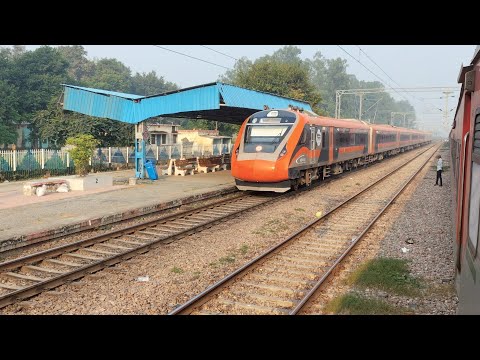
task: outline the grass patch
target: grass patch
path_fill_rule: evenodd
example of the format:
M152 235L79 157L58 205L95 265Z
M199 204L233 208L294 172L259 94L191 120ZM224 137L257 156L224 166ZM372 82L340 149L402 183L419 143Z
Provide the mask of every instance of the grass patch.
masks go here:
M403 259L387 258L376 258L367 262L354 272L350 276L347 281L350 284L365 288L375 288L405 296L419 296L422 285L420 279L411 276L407 266L407 261Z
M200 273L199 271L195 271L193 274L193 277L192 275L191 280L195 280L199 278L200 277Z
M431 297L440 298L451 297L456 294L455 284L435 284L430 286L429 286L426 292L426 296Z
M248 252L248 246L245 244L241 246L240 249L239 248L241 254L244 255Z
M175 266L174 266L171 271L174 273L179 274L184 272L182 269Z
M235 254L230 254L226 256L221 258L216 261L209 264L209 265L213 267L217 267L221 265L225 265L227 264L234 263L236 259L235 258Z
M296 211L305 212L305 209L301 208L295 208L294 210Z
M228 255L228 256L220 258L219 261L220 264L223 265L235 262L235 256L233 255Z
M331 300L326 306L325 310L330 313L346 315L393 315L414 314L410 309L393 306L382 300L369 298L355 294L346 294Z
M287 230L289 228L287 224L285 224L283 218L282 220L278 219L274 219L265 223L262 227L258 228L251 233L255 234L265 236L272 234L273 234Z

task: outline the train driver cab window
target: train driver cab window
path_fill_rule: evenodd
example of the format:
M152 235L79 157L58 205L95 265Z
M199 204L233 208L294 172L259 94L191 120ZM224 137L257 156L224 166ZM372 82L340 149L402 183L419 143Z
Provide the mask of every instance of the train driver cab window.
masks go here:
M246 128L244 140L244 152L254 152L273 153L286 136L292 126L289 124L248 124Z
M480 115L476 115L474 133L472 137L473 142L471 183L470 184L470 199L468 229L468 246L472 252L474 257L476 257L480 234L479 228L480 224L480 146L480 135Z

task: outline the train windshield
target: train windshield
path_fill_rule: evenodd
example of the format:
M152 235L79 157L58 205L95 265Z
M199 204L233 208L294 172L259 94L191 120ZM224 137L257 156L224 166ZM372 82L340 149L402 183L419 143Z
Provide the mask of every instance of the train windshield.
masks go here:
M259 152L257 151L273 153L289 131L292 125L290 124L267 125L253 124L248 124L246 128L244 143L244 151L247 152ZM262 145L261 147L257 147L258 145Z

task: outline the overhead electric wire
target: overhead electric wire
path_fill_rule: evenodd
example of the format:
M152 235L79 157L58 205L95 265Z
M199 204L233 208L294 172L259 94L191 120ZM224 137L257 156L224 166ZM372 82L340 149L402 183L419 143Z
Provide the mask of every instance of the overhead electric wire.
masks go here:
M232 70L231 68L221 65L205 60L199 58L186 54L173 50L157 45L152 45L154 46L171 52L185 56L196 60L200 61L223 68L228 70Z
M378 79L385 85L388 84L389 88L386 89L394 90L397 94L401 96L406 100L408 101L408 100L405 96L401 94L389 84L372 71L366 66L361 62L342 47L339 45L337 45L339 48L356 61L361 65L368 71ZM392 81L398 85L392 78L381 69L379 65L374 62L358 45L356 45L376 66L380 68L380 70L386 74ZM418 99L423 102L426 105L430 105L435 107L434 105L430 103L426 103L422 98ZM408 93L407 89L403 90L403 91ZM409 95L415 98L417 98L415 96L411 95Z
M386 73L371 57L362 49L358 45L354 45L357 46L362 53L374 64L387 76L390 80L401 88L402 86ZM420 100L420 98L418 98L407 91L403 91L411 95L412 97L412 98ZM422 99L421 101L423 101Z
M211 48L204 45L199 45L201 46L215 52L230 58L235 60L238 61L238 59L234 57L224 53Z
M356 61L368 71L373 75L380 80L382 84L386 85L387 82L381 78L373 72L361 62L339 45L337 45L340 49L346 53ZM399 95L403 97L404 99L408 101L408 100L404 95L400 93L389 85L387 86L390 86L386 89L391 89L395 91Z

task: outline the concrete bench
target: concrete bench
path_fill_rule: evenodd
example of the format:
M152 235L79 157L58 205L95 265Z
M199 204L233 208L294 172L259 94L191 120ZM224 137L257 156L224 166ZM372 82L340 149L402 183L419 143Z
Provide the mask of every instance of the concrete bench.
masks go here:
M174 175L179 175L184 176L188 174L192 174L193 175L197 165L197 159L195 158L191 158L187 159L180 159L174 160L173 167L174 165Z
M23 194L29 196L35 195L36 193L36 189L41 186L46 185L47 187L47 191L56 191L60 185L64 184L68 184L66 180L37 180L39 181L35 181L29 182L23 185Z
M229 154L223 154L222 159L222 163L220 167L224 170L228 170L230 168L231 160L231 155Z
M174 159L169 159L166 164L163 164L157 165L157 170L159 174L164 175L172 175L173 172L174 174Z
M202 172L207 173L208 171L215 172L215 170L219 168L220 166L218 162L216 159L210 158L201 158L197 157L198 167L198 172L200 173Z

